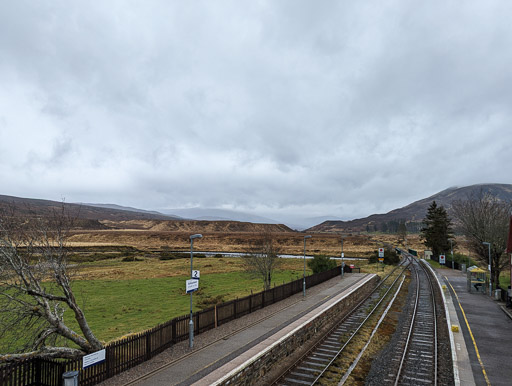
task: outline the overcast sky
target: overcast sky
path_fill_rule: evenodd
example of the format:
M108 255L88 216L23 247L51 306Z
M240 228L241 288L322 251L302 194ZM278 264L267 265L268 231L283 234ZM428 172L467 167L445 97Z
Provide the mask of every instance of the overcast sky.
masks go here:
M296 0L250 1L38 1L4 0L0 4L0 194L76 202L113 203L147 209L202 207L234 209L273 217L330 215L348 219L395 209L449 187L488 182L512 184L512 1L499 1L300 1Z

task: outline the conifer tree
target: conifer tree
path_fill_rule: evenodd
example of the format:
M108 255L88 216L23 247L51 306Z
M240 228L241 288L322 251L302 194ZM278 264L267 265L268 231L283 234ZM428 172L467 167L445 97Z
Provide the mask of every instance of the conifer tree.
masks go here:
M438 256L450 250L450 241L453 237L451 220L443 206L438 206L434 200L429 207L424 222L424 226L421 230L421 236L426 247L430 248L434 256Z

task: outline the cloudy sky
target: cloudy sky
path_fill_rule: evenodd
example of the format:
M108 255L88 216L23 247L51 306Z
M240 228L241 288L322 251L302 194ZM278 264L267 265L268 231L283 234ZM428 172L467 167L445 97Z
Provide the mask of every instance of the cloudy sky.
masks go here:
M486 182L512 183L512 1L462 1L304 1L292 0L254 1L34 1L7 0L0 3L0 194L76 202L114 203L148 209L203 207L233 209L273 217L330 215L348 219L388 211L448 188Z

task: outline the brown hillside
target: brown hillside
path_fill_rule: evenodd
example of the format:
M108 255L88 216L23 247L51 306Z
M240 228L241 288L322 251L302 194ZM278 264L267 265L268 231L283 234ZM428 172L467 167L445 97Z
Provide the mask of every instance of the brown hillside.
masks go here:
M134 211L99 207L77 204L72 204L46 200L32 199L0 195L0 210L6 210L15 209L15 213L21 216L47 216L60 211L63 204L70 216L85 220L111 220L115 221L130 220L168 220L175 219L175 217L155 213ZM88 223L87 228L91 227L93 223ZM105 226L98 224L99 229Z
M417 201L402 208L396 209L384 214L375 214L364 218L347 221L326 221L307 230L307 232L320 232L335 233L361 231L365 231L367 225L381 229L383 223L387 223L392 221L421 222L424 218L427 212L429 205L434 201L443 206L447 209L449 215L451 216L452 202L458 200L464 200L473 195L479 194L480 191L491 194L504 201L512 201L512 185L508 184L481 184L458 188L450 188L424 199Z
M232 232L241 233L245 232L252 233L260 233L264 231L270 231L275 233L286 232L295 232L286 226L281 224L265 224L244 222L228 221L209 221L189 220L160 221L154 220L150 221L146 220L138 220L112 221L106 220L101 222L110 229L141 230L155 232L179 232L200 233L228 233Z

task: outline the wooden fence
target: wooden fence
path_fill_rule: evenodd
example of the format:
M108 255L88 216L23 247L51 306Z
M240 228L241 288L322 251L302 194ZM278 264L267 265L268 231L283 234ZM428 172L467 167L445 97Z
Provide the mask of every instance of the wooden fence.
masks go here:
M0 385L13 386L55 386L61 385L63 372L80 370L79 381L80 386L94 385L103 381L148 360L178 342L188 340L190 315L184 315L171 320L142 333L127 337L106 346L106 357L104 362L82 369L82 360L52 360L30 359L18 363L0 365ZM230 321L277 302L302 291L302 286L303 278L242 298L229 301L194 313L194 334L196 335L214 328ZM307 289L341 274L340 266L327 271L305 277ZM345 272L351 271L349 267L345 267Z

